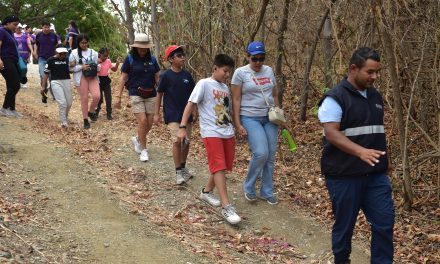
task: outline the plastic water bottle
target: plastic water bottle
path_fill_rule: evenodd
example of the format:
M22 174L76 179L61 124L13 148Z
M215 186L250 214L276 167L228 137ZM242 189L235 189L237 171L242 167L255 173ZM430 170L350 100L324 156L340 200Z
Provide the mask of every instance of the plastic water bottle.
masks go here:
M297 150L297 146L289 131L287 129L283 129L282 131L282 135L284 139L287 144L289 149L293 152L295 152Z

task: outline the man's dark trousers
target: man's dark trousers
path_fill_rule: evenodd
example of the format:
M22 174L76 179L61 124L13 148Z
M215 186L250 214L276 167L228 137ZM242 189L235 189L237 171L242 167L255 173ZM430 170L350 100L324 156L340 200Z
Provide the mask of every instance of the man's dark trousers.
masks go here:
M371 264L391 264L393 261L393 237L394 215L394 208L392 198L392 188L388 177L384 171L383 173L373 174L361 176L354 178L326 178L326 183L332 204L335 221L332 232L332 248L335 259L335 263L343 263L348 260L351 252L351 242L353 231L357 218L360 209L362 209L367 219L371 226L372 235L371 242Z

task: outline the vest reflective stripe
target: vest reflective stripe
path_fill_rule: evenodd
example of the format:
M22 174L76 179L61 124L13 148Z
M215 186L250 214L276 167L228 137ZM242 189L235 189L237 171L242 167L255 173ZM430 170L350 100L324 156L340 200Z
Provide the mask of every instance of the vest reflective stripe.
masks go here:
M377 134L384 133L384 126L382 125L373 125L371 126L366 126L351 128L345 129L344 131L340 131L347 136L355 136L371 134Z

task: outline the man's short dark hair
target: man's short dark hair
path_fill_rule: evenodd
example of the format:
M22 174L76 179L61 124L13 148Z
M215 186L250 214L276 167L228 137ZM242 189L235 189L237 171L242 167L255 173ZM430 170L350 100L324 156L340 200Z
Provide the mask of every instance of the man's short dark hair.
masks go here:
M379 53L375 50L371 48L367 47L361 47L354 52L349 62L349 66L355 64L358 68L362 68L365 64L368 58L369 59L379 62L380 62L380 57Z
M236 67L235 66L235 61L229 56L225 54L219 54L215 56L214 61L214 65L218 67L221 67L228 66L232 68Z
M42 27L46 26L50 26L50 23L47 21L43 21L41 24Z

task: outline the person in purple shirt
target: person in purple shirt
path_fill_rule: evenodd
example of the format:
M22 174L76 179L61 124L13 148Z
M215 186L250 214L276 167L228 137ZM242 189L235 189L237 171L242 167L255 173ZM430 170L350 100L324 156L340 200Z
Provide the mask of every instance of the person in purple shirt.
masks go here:
M36 45L37 47L34 51L34 55L35 59L39 59L38 60L40 79L41 83L44 75L45 66L47 62L47 59L55 55L55 48L59 41L58 37L55 33L51 32L50 23L46 21L42 21L42 32L38 33L36 37ZM47 104L47 92L48 88L46 86L43 93L42 91L42 102Z
M69 21L68 33L66 34L68 35L67 42L67 46L69 50L73 50L77 48L77 38L79 34L80 33L75 21L74 20L70 20L72 21Z
M16 111L15 106L16 95L20 88L20 76L17 63L18 63L18 53L15 39L13 33L18 25L19 23L19 18L15 15L6 17L2 21L2 27L0 27L0 72L6 83L6 93L3 105L0 111L0 115L20 118L23 115Z
M24 30L23 32L23 27L20 23L15 31L14 36L17 42L18 48L20 55L26 63L29 63L29 59L31 54L33 53L33 49L31 43L31 41L28 35Z

